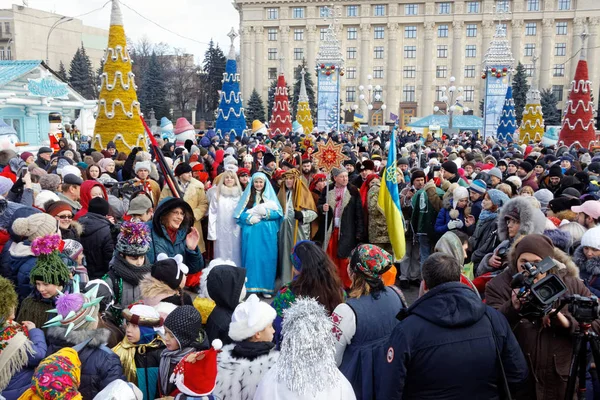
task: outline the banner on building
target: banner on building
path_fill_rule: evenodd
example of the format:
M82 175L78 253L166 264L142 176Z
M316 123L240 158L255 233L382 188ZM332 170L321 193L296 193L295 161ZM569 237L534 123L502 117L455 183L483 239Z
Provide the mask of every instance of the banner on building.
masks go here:
M329 132L334 129L338 131L340 122L339 101L340 92L339 79L339 73L337 69L330 71L326 71L330 74L320 72L318 75L318 103L317 126L319 131Z
M501 117L505 98L509 83L509 76L502 76L498 77L494 74L489 74L485 80L486 84L484 111L484 137L496 137L499 121ZM496 70L501 71L506 66L496 66Z

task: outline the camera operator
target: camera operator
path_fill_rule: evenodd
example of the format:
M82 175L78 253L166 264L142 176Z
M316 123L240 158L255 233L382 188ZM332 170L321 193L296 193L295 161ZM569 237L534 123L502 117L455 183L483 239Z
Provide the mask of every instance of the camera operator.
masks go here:
M511 289L514 274L525 271L524 265L528 263L535 265L547 257L552 257L557 263L546 273L539 273L534 282L541 280L549 274L557 275L566 285L567 291L564 296L576 294L587 297L592 295L578 276L578 270L576 266L566 254L553 246L552 242L544 235L532 234L523 237L513 248L509 256L509 267L487 284L485 294L487 304L497 309L506 316L521 347L528 361L530 369L530 376L524 393L520 393L516 398L545 400L552 399L564 399L573 347L573 333L578 329L578 323L565 307L554 316L526 319L519 314L524 305L522 299L517 297L518 289ZM596 321L591 324L594 331L600 332L600 324Z

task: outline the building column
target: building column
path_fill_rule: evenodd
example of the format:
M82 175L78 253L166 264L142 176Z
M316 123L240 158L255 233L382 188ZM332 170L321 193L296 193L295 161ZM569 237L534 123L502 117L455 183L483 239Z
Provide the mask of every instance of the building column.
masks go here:
M267 73L267 64L264 55L264 39L263 41L264 28L259 26L254 28L255 39L254 41L255 53L254 62L255 82L255 87L263 99L267 99L268 97L267 89L264 87L263 80L264 75Z
M549 18L542 20L542 40L541 59L539 71L539 90L550 89L550 75L553 69L551 64L552 38L554 27L554 19Z
M360 55L360 75L359 73L360 78L359 85L365 85L365 93L367 93L366 87L369 83L368 77L369 73L369 60L372 58L370 52L371 27L370 24L361 24L360 27L361 42ZM369 111L365 102L359 101L361 112L364 118L369 118ZM358 96L360 96L360 91L357 91Z
M515 60L521 60L521 54L523 53L521 47L523 33L524 21L522 20L512 20L512 40L511 45L512 49L512 53Z
M387 70L385 78L386 83L387 81L386 96L384 99L388 109L384 112L384 122L390 120L389 116L391 112L399 116L399 99L400 87L398 83L398 77L400 76L397 49L398 51L398 23L388 23L388 51Z
M598 48L600 45L598 37L600 33L600 17L590 17L588 23L588 33L590 34L587 45L588 50L587 55L589 74L593 89L594 96L596 100L594 107L597 107L597 102L600 84L600 60L599 62L600 54ZM600 118L600 110L599 113L596 118Z
M491 41L495 31L495 24L493 20L483 20L482 23L483 32L482 39L482 43L481 50L482 48L481 59L483 62L484 57L488 50L490 46Z
M433 55L433 42L435 23L432 21L426 21L424 24L425 35L424 33L424 43L422 63L423 66L422 87L420 99L417 97L419 105L419 116L424 117L431 114L433 111L433 93L434 89L432 83L434 82Z
M316 33L317 29L316 26L308 26L307 29L307 58L306 56L307 64L307 73L312 74L314 71L316 64L316 56L317 52L316 45Z
M279 50L279 57L281 61L280 67L283 68L282 71L277 72L283 72L286 78L286 82L292 82L294 74L290 75L289 66L294 64L291 61L293 56L289 55L293 53L293 51L290 47L290 40L289 36L290 32L290 26L281 26L279 31L281 40L281 46Z
M240 60L242 64L241 73L241 81L243 98L246 105L254 87L254 77L251 73L251 67L253 55L251 52L251 44L252 40L250 28L248 27L243 27L240 29L241 39L241 49Z
M464 21L453 21L453 38L452 61L450 76L456 77L455 86L460 86L464 76L463 67L464 52L464 48L462 39L464 34Z
M574 54L581 50L582 45L581 36L584 30L585 18L578 17L573 19L573 33L571 54ZM573 57L570 63L570 66L565 66L570 68L564 72L566 77L573 77L575 73L576 67L580 58L580 54L576 55L578 56ZM589 47L589 38L588 40L588 49ZM590 72L592 71L590 68Z

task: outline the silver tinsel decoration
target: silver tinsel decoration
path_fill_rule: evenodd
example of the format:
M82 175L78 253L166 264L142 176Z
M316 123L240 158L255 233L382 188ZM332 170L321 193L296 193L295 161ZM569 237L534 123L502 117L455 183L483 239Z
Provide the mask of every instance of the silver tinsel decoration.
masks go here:
M300 297L285 311L282 326L282 333L283 337L280 354L277 364L277 380L284 383L289 390L300 395L310 394L315 395L319 392L335 386L339 383L339 373L335 360L335 343L332 331L333 325L324 307L313 298Z

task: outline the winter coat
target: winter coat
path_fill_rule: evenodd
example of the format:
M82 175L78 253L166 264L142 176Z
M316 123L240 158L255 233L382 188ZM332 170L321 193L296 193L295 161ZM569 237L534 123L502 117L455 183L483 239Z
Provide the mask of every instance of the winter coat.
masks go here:
M499 312L484 304L473 290L459 282L450 282L435 287L413 303L391 335L387 358L381 377L384 395L378 398L389 400L398 399L500 399L498 388L503 385L499 380L499 367L497 363L497 349L500 353L509 386L518 385L526 380L528 375L525 359L507 321Z
M534 171L532 171L523 179L522 180L522 187L528 186L532 188L535 191L539 190L538 181Z
M10 240L4 247L1 258L2 268L2 274L13 282L20 301L26 298L33 291L33 287L30 282L30 273L36 263L37 259L31 251L29 241L17 243Z
M380 181L376 179L372 181L372 182L368 192L368 210L369 214L368 219L368 243L379 244L384 243L389 245L390 241L387 225L386 218L378 206L378 201L380 186Z
M213 395L222 400L252 400L258 385L261 379L276 362L279 356L279 352L275 350L271 350L265 354L254 354L250 357L237 354L234 350L238 344L233 344L225 345L217 356L217 364L218 370L216 386L212 393ZM243 342L241 345L245 347L245 353L252 353L251 347L265 348L266 343L261 343Z
M481 212L482 212L482 199L479 199L471 204L471 210L470 215L473 215L475 218L475 220L478 220Z
M225 344L230 344L232 341L228 334L233 312L237 306L243 299L240 298L245 282L246 269L224 265L213 267L207 279L207 290L210 297L215 303L215 307L208 318L205 330L210 342L218 338Z
M53 316L47 312L55 308L55 298L49 299L44 299L35 288L32 293L20 303L20 305L16 320L21 323L24 321L32 321L36 326L41 328Z
M89 180L82 183L80 190L80 200L81 208L75 215L73 220L77 220L88 213L88 209L89 203L91 199L91 191L93 187L97 186L101 188L104 194L104 198L108 201L108 195L105 188L103 184L95 180Z
M80 238L83 232L83 228L81 224L79 222L73 221L72 221L68 229L64 229L60 228L61 233L61 237L63 240L70 239L77 241L80 241Z
M87 262L87 267L90 280L102 278L108 271L110 261L112 257L115 246L111 235L111 222L104 216L93 213L88 213L79 219L79 221L83 227L83 232L81 236L81 242Z
M184 193L183 200L187 202L193 210L195 223L194 224L199 233L200 237L198 245L202 254L206 251L201 224L201 220L207 215L209 204L204 188L204 184L193 177L192 179L186 188ZM165 185L161 193L160 198L161 202L165 198L173 196L168 185Z
M46 171L50 165L50 161L48 161L38 156L35 162L38 167Z
M189 269L189 275L198 272L204 268L204 260L198 248L192 251L187 248L186 241L187 231L184 229L179 229L176 236L175 243L170 240L166 229L162 224L156 228L162 230L163 236L159 236L155 230L154 224L154 220L147 223L150 228L152 240L149 251L146 255L149 263L153 264L156 260L156 256L161 253L165 253L168 257L173 257L178 254L182 254L184 263Z
M173 290L165 283L147 274L142 280L139 285L142 299L144 304L154 307L161 302L171 303L177 306L186 305L193 305L190 295L180 290Z
M435 233L435 224L438 213L442 205L442 201L441 197L445 194L442 190L434 186L426 189L424 188L416 192L412 198L411 203L413 208L413 212L411 218L411 223L414 234L427 234L431 239L439 236Z
M73 330L65 337L66 328L62 327L53 327L48 329L47 336L48 345L47 356L52 354L61 349L67 347L72 347L85 341L91 339L89 343L81 350L78 352L81 363L81 381L79 390L84 400L92 399L111 382L117 379L126 380L119 357L111 350L106 346L110 333L107 329L85 330Z
M594 257L590 259L587 259L583 251L583 246L579 246L575 251L573 258L574 262L579 269L579 274L584 283L587 287L595 296L600 297L600 275L600 257Z
M79 210L81 209L81 204L77 201L75 201L61 193L62 192L57 192L59 193L56 193L60 200L66 202L72 208L72 212L75 213Z
M440 211L437 216L435 223L435 231L439 236L450 230L448 227L448 223L454 220L450 217L450 213L453 208L449 208L444 207ZM461 220L464 226L456 230L462 231L466 231L465 219L465 215L464 208L456 208L459 214L457 220Z
M485 255L492 252L499 243L497 235L497 222L496 217L492 219L484 220L479 220L476 225L474 234L469 239L469 244L472 251L471 258L474 270L475 270Z
M344 198L342 201L342 208L343 208L339 230L339 236L337 256L340 258L348 258L351 252L362 240L364 233L364 223L362 203L358 189L349 184L344 193ZM336 205L335 190L335 183L329 186L329 193L324 189L319 200L318 209L319 213L323 214L323 206L325 203L329 204L329 208L327 220L328 224L325 228L325 219L322 220L322 224L318 229L325 231L324 244L324 248L327 248L333 229L334 210Z
M134 358L135 366L136 366L137 380L136 386L141 390L144 395L144 399L151 400L156 398L159 366L162 352L165 348L163 344L158 347L147 347L143 353L136 351Z
M22 369L13 375L8 384L0 394L2 396L7 400L16 400L30 387L32 378L36 367L46 356L47 347L43 331L38 328L36 328L29 331L29 338L33 352L33 353L28 354L28 362Z
M541 320L530 321L520 317L517 311L513 308L511 300L511 286L512 277L516 272L516 267L510 266L486 285L485 295L487 304L495 308L503 314L507 319L527 360L530 371L530 378L522 395L516 398L547 400L557 400L564 399L572 354L574 334L578 329L579 324L571 315L567 307L562 308L561 312L570 322L570 327L566 329L555 325L543 328ZM589 297L591 293L579 278L577 267L565 253L555 248L553 258L567 266L556 272L568 288L565 297L574 294ZM600 333L600 321L593 321L592 328L596 333Z

